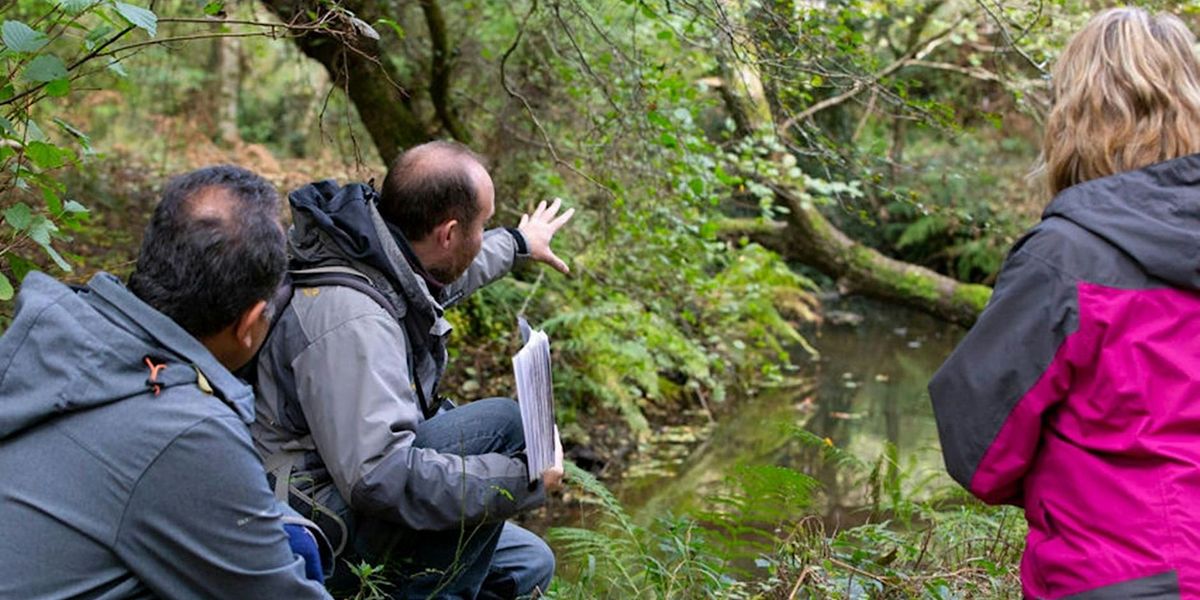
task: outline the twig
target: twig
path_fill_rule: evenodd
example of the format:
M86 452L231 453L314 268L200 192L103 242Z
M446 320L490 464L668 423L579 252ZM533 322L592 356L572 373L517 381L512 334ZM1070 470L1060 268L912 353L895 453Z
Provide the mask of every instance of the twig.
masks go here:
M918 67L953 72L958 73L978 80L992 82L1002 82L1002 79L996 74L981 68L967 67L951 63L919 60L909 60L905 66Z
M502 56L499 67L502 86L510 97L520 100L530 118L541 135L555 163L564 167L602 190L612 198L616 198L616 194L609 188L561 158L543 125L526 97L518 92L509 84L506 74L506 63L518 46L523 36L529 20L538 7L538 0L533 0L530 9L522 20L516 36L512 43Z
M813 570L812 565L804 568L796 582L792 588L788 596L788 600L794 600L798 592L800 587Z
M1018 45L1008 30L1002 18L994 12L992 7L988 4L987 0L977 0L977 4L993 19L1000 30L1008 45L1041 74L1044 76L1049 75L1044 64L1036 61ZM1036 23L1037 18L1030 24ZM1040 17L1040 6L1039 8L1039 19Z
M527 296L518 312L518 316L524 316L531 301L539 289L545 274L545 269L540 269L538 275L532 288Z
M785 132L797 123L804 121L821 111L841 104L854 97L864 90L901 69L914 59L919 59L928 54L945 40L965 18L965 16L943 31L911 49L904 55L881 70L864 79L857 82L847 91L814 104L800 113L788 119L778 129Z

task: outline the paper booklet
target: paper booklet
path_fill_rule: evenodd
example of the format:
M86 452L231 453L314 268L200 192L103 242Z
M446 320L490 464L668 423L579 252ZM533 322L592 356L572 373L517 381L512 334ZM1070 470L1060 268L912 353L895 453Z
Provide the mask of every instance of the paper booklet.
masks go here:
M519 317L519 328L524 345L513 358L514 373L524 432L530 482L540 478L542 471L555 465L555 423L551 371L551 357L548 337L542 330L532 330L528 323L523 317Z

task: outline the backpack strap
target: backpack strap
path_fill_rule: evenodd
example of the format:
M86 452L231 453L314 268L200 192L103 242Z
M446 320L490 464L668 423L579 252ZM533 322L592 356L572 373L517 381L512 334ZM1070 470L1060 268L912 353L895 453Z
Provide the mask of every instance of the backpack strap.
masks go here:
M332 266L290 271L287 275L291 285L288 294L296 287L310 287L341 286L353 289L369 297L388 313L393 319L400 321L402 316L393 303L386 298L372 283L368 277L360 272L348 267Z
M352 268L340 266L331 266L291 271L287 274L290 278L289 297L295 287L308 287L341 286L353 289L371 298L382 308L402 327L406 329L405 335L406 355L408 370L422 410L426 418L431 418L437 411L441 404L440 398L433 405L429 402L416 369L407 324L403 321L403 316L386 296L375 287L367 276Z

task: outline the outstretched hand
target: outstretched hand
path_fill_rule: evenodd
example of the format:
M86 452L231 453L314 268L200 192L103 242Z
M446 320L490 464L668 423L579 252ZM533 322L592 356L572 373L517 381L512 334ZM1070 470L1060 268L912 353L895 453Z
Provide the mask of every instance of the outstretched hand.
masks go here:
M532 215L523 215L518 226L519 231L525 239L529 253L531 259L545 263L565 274L569 273L569 268L550 248L551 241L556 232L571 219L575 212L574 208L569 209L561 215L557 215L563 201L557 197L548 208L545 201L541 201Z

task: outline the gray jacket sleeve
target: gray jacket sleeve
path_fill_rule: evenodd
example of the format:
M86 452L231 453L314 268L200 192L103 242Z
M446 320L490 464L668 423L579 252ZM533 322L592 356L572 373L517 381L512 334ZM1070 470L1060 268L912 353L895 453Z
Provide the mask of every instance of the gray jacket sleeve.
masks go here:
M443 305L448 307L458 303L474 292L509 273L514 266L516 260L528 256L524 239L517 239L521 234L514 229L497 228L485 232L481 250L466 272L456 281L448 285L444 293L446 300Z
M544 501L541 483L530 488L525 460L500 454L459 456L413 446L416 426L422 421L419 403L408 372L404 333L400 326L364 294L345 288L329 288L315 301L330 303L319 312L335 311L349 317L319 336L293 360L298 396L315 444L341 495L355 508L416 530L447 530L466 523L501 520Z
M233 415L202 420L174 440L143 474L136 484L118 530L115 546L118 555L155 595L166 598L270 598L321 599L330 597L320 584L306 579L303 560L292 554L278 508L264 478L261 464L253 449L245 425Z

